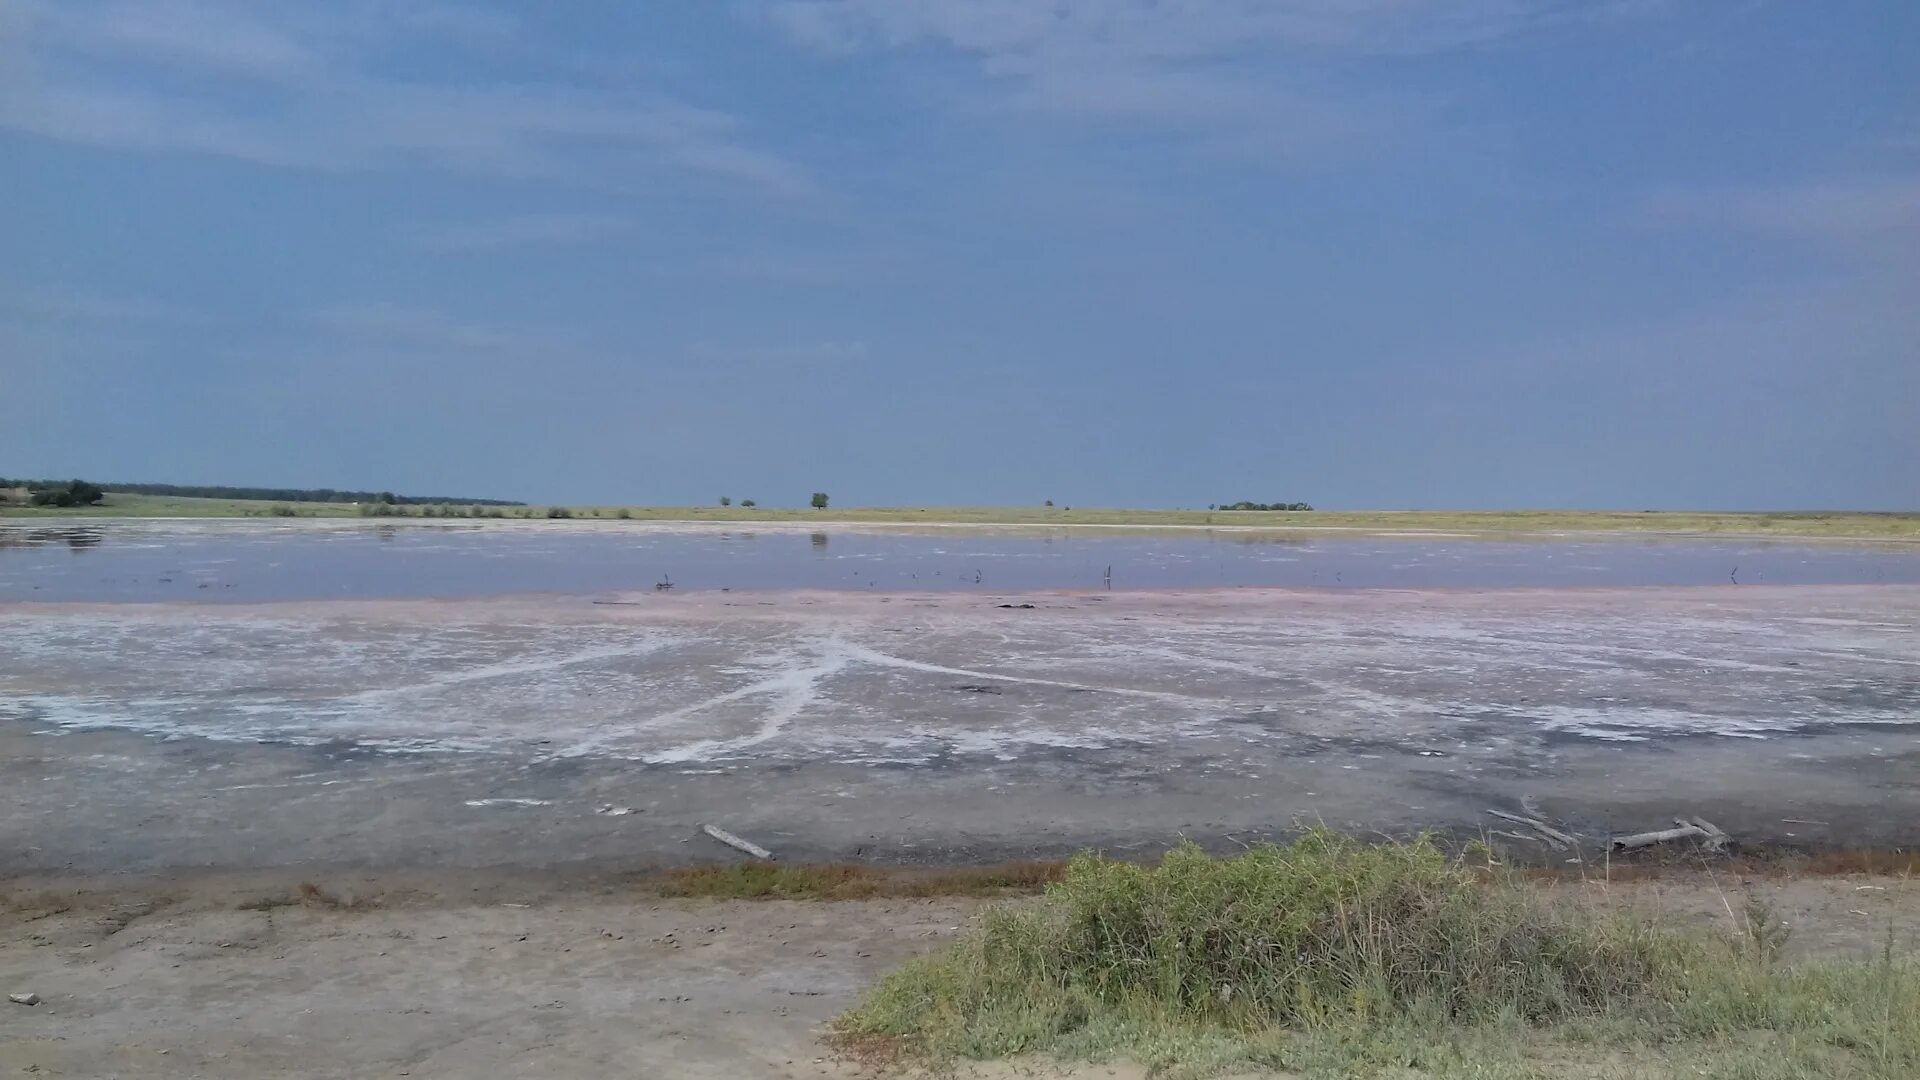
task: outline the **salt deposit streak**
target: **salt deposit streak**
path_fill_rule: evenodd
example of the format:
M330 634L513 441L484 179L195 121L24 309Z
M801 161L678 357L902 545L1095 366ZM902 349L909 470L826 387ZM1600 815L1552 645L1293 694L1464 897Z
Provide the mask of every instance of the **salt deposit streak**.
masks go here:
M1346 748L1375 755L1443 750L1448 768L1550 755L1556 739L1639 744L1673 738L1770 739L1858 724L1910 730L1920 721L1920 586L1575 591L1026 595L1034 610L1001 610L1007 597L763 595L749 603L721 597L663 597L644 607L596 607L572 601L284 604L239 608L15 607L0 614L0 717L67 730L121 729L167 736L541 759L596 756L676 769L774 762L897 767L973 761L1020 762L1067 754L1151 767L1255 770L1271 759Z

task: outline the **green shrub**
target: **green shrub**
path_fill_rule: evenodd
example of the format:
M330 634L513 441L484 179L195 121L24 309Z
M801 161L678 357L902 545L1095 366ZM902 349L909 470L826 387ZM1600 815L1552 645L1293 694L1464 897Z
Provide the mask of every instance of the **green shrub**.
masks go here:
M1223 860L1183 844L1153 868L1081 855L1040 907L991 913L970 945L990 998L1020 987L1044 986L1109 1008L1142 1002L1173 1015L1227 1023L1253 1014L1271 1022L1312 1024L1343 1016L1367 1019L1424 1010L1475 1021L1506 1013L1543 1021L1591 1010L1641 994L1674 961L1677 945L1649 927L1571 921L1518 888L1491 888L1425 838L1403 845L1374 845L1318 829L1285 847L1269 845ZM882 1012L859 1014L895 1030L911 1018Z
M1657 1047L1659 1063L1645 1077L1674 1075L1675 1062L1710 1059L1735 1033L1774 1040L1752 1077L1920 1075L1920 968L1888 955L1882 963L1789 968L1749 945L1676 932L1653 922L1548 903L1534 888L1445 853L1429 840L1375 845L1318 829L1291 843L1221 860L1185 844L1151 867L1081 855L1039 902L990 908L963 939L886 977L838 1026L841 1039L881 1039L914 1056L987 1058L1042 1052L1068 1057L1127 1057L1203 1073L1253 1067L1305 1070L1309 1075L1372 1075L1415 1066L1422 1076L1538 1076L1517 1055L1555 1038L1562 1057L1596 1041ZM1483 1071L1501 1055L1515 1057L1514 1072Z
M105 493L100 487L83 480L76 479L65 484L31 488L29 496L30 505L39 507L70 508L97 505L103 500Z

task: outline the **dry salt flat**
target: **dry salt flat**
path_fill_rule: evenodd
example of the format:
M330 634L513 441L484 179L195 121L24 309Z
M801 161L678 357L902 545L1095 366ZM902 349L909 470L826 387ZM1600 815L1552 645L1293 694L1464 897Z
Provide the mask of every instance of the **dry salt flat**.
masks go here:
M1313 819L1356 829L1485 828L1487 807L1530 807L1591 833L1661 825L1675 811L1703 814L1745 837L1787 843L1912 843L1920 819L1920 586L1902 583L1732 585L992 589L984 584L913 589L607 589L484 597L3 603L0 613L0 829L14 870L330 865L548 866L605 872L713 856L697 825L718 820L793 857L934 860L1153 848L1183 836L1229 845ZM818 545L802 532L787 538L811 559Z

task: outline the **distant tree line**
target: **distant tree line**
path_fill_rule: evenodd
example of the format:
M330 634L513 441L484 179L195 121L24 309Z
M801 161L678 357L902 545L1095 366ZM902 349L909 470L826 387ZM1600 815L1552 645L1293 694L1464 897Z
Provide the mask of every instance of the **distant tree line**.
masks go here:
M25 488L28 503L34 506L66 508L97 505L105 495L101 487L83 480L59 481L13 480L0 478L0 492Z
M129 483L108 483L103 485L87 484L87 488L134 494L280 502L359 503L379 502L397 505L453 504L487 506L521 506L526 504L507 500L433 496L402 496L387 492L352 491L331 489L298 489ZM68 487L69 482L0 479L0 489L23 487L32 492Z
M364 517L480 518L501 519L510 517L525 518L541 517L556 518L573 517L572 511L563 507L536 509L523 504L459 505L427 503L409 506L393 502L377 501L359 503L359 514ZM299 512L290 504L276 504L271 510L272 516L299 516Z
M1227 511L1311 511L1314 507L1304 502L1291 502L1263 503L1247 501L1242 501L1230 504L1223 504L1209 508Z

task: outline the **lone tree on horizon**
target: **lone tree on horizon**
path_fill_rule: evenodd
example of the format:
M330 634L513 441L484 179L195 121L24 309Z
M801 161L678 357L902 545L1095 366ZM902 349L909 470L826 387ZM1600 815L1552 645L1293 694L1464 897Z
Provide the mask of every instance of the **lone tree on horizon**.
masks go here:
M810 505L817 510L822 510L827 508L829 504L829 494L817 491L812 494Z
M727 507L731 505L731 498L727 496L721 496L719 499L719 505L722 507Z

